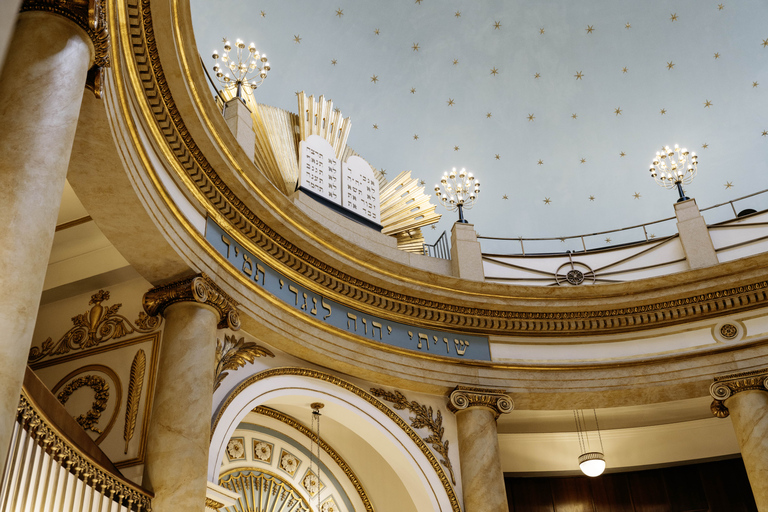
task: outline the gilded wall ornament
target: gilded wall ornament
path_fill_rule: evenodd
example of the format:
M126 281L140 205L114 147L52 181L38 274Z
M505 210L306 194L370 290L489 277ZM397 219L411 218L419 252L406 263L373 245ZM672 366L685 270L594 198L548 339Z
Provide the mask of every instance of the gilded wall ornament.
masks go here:
M239 460L245 459L245 455L244 440L241 438L233 438L228 442L226 449L230 461Z
M127 454L129 443L134 434L139 409L139 405L142 391L146 364L146 357L144 351L140 349L135 356L131 366L126 409L126 414L124 430L125 450L123 452Z
M273 451L273 445L267 442L254 440L253 445L253 459L270 464Z
M88 304L93 306L90 310L72 318L73 327L54 343L50 337L45 340L40 347L31 347L27 363L33 363L47 356L60 355L65 354L73 350L84 350L94 347L111 339L117 339L135 332L142 333L149 333L158 327L160 322L159 318L151 318L141 311L134 327L129 320L118 312L122 305L120 303L106 307L101 304L110 298L110 291L101 290L92 296Z
M308 469L302 481L302 486L312 498L325 486L321 483L319 478L313 471Z
M202 273L195 276L183 279L166 285L153 288L144 295L143 306L146 313L153 318L163 314L166 308L173 304L181 302L195 302L205 304L214 308L219 316L218 327L238 330L240 326L240 321L237 309L238 303L222 290L206 275L206 274Z
M505 390L499 389L480 388L458 385L450 395L449 400L448 407L453 413L473 407L485 407L490 409L494 412L496 420L501 414L510 413L514 408L514 404L511 398L507 395Z
M321 509L320 507L321 512L338 512L338 508L333 498L331 498L321 504Z
M730 340L735 338L738 334L738 329L735 325L728 323L725 324L720 327L720 333L723 338Z
M415 401L410 401L399 391L389 392L382 389L373 388L370 391L373 395L387 401L392 402L394 408L398 410L408 410L415 415L410 417L411 427L416 429L423 428L427 428L430 432L429 436L422 438L424 441L430 444L433 450L444 458L439 461L450 473L452 484L456 484L451 462L448 454L449 448L449 440L443 441L444 429L442 425L442 415L439 409L433 418L433 407L422 405Z
M292 477L294 476L300 464L300 460L296 457L288 452L284 450L281 453L279 467L287 473Z
M64 406L72 394L83 386L89 387L95 391L94 400L91 409L75 418L78 424L85 430L89 430L98 434L103 434L102 430L97 427L101 414L106 408L109 398L109 386L104 378L96 375L86 375L73 380L64 386L63 390L58 393L57 399Z
M238 341L234 335L226 335L223 344L221 340L217 339L216 354L216 366L214 372L214 391L218 389L224 379L230 373L224 370L236 370L241 367L243 367L248 363L253 363L256 358L264 356L275 357L271 351L253 342L245 342L242 336Z
M730 413L724 402L733 395L740 392L753 390L764 391L768 391L768 369L757 370L733 374L716 377L710 387L710 394L714 399L710 407L712 412L716 417L723 418L728 417Z

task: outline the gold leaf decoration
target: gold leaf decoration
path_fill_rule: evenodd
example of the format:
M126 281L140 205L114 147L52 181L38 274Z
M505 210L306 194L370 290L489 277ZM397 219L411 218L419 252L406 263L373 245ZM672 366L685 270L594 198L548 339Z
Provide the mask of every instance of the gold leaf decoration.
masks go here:
M86 375L73 380L67 384L62 391L58 393L57 398L62 405L66 404L73 392L84 386L92 388L95 392L94 401L91 408L84 414L82 414L75 419L84 430L89 430L101 435L102 431L96 426L101 416L101 413L105 410L109 399L109 386L104 378L94 375Z
M55 344L50 337L45 340L40 347L31 347L27 362L31 363L48 356L65 354L72 350L82 350L95 347L106 341L119 338L135 332L148 333L155 329L159 324L159 319L146 318L141 313L134 327L129 320L118 312L122 304L118 303L108 307L104 307L101 303L109 299L111 293L102 289L92 296L89 305L93 306L90 310L72 318L73 326Z
M134 434L139 408L139 404L143 385L146 363L146 357L144 352L141 348L135 355L131 368L126 409L126 414L124 432L125 448L124 453L127 454L129 442L132 438Z
M402 410L407 409L416 416L410 417L411 427L415 429L426 428L430 431L430 435L421 439L431 445L435 452L442 456L440 463L449 471L453 485L457 484L456 483L451 463L448 455L449 447L449 440L443 441L444 429L442 425L442 415L439 409L433 418L433 407L422 405L415 401L410 401L399 391L389 392L382 389L373 388L369 391L375 396L392 403L395 410Z
M216 354L216 365L214 373L214 391L218 389L225 377L229 374L226 370L236 370L248 363L253 363L256 358L264 356L275 357L271 351L252 342L246 342L242 336L238 341L234 335L225 335L225 339L223 343L217 339Z

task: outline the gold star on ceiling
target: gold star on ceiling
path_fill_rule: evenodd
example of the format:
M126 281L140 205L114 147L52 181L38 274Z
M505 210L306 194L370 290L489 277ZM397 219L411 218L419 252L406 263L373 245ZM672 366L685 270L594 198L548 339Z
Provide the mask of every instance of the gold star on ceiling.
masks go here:
M500 156L499 154L495 154L495 158L496 160L500 160Z
M418 140L419 138L418 134L414 134L413 138L414 140Z
M508 198L507 194L504 194L502 198L502 199L507 200L508 200Z
M431 224L431 229L435 230L436 228L437 227L433 224L432 226Z
M626 30L627 29L630 29L631 27L631 25L628 21L625 25Z
M723 10L724 6L723 4L718 4L718 10Z
M544 205L549 205L551 202L550 198L547 197L542 201L546 204Z
M595 196L591 195L590 194L589 199L590 201L594 201L595 200Z
M494 67L490 70L490 74L494 76L496 76L498 73L498 69L495 67Z
M708 100L706 100L704 106L706 108L708 108L712 106L712 102Z
M665 115L667 113L666 109L662 108L660 111L661 116L662 115Z
M385 169L381 169L380 174L381 172L382 176L386 176L387 171Z
M340 18L343 16L343 10L340 8L336 10L336 16Z
M298 35L295 35L294 38L294 42L298 44L300 44L302 38Z
M458 59L454 59L453 61L453 65L457 65L459 62L459 60Z
M580 161L581 165L582 164L586 163L586 159L585 158L581 158Z
M634 199L638 199L641 198L641 194L640 194L636 192L633 195Z
M372 75L371 80L371 82L376 83L378 82L378 76L376 75Z
M622 157L626 156L626 153L622 151L620 153L620 157Z
M628 68L627 67L623 67L622 70L623 73L627 73L628 72Z
M759 85L757 81L754 81L752 84L752 86L753 88L758 86Z
M657 236L654 234L650 234L649 237L651 239L653 239ZM434 225L433 226L434 228Z
M490 118L492 117L492 113L491 112L487 112L486 114L486 118Z
M457 18L461 17L461 13L460 11L456 11L454 15Z
M577 73L573 76L577 79L575 80L581 80L583 77L583 73L581 71L577 71Z
M528 121L534 121L535 117L534 114L529 114L527 117Z
M459 151L460 147L459 149L459 146L454 146L454 151Z
M702 149L707 149L708 147L708 143L704 143L703 145L702 143Z
M544 28L540 28L539 31L540 31L540 35L543 35L545 33L545 29Z
M733 186L732 182L729 181L724 185L726 189L732 188Z
M420 180L420 185L423 186L425 185L425 181L424 180Z
M606 243L610 243L611 242L611 238L606 238L605 241Z
M670 70L673 69L675 65L672 61L668 61L667 63L667 67L669 71Z
M373 128L374 130L378 130L378 126L377 124L373 124Z
M451 98L449 98L447 102L448 107L449 106L453 106L455 103L455 101Z
M335 107L334 110L335 113L340 113L340 109L337 107Z
M577 117L578 117L576 113L574 113L571 115L572 119L577 119Z
M422 1L423 0L415 0L415 3L420 5Z
M670 19L672 22L677 21L678 17L679 16L675 13L673 13L672 15L671 13Z
M501 28L501 22L499 21L494 21L494 30L497 30Z
M411 88L410 91L411 94L415 94L416 90L415 88Z
M266 15L265 11L262 10L260 13L260 14L263 19Z
M543 160L539 159L537 163L537 165L543 165Z
M380 31L377 27L375 30L374 28L374 33L375 35L379 35L380 33Z
M331 63L333 64L331 65L335 65L333 66L337 65L337 61L336 59L332 59Z
M418 52L420 48L419 43L413 43L412 48L412 49L414 52Z
M540 73L535 73L534 78L536 79L540 78L541 74L540 76Z
M761 135L764 136L768 136L768 131L764 130L763 130Z
M762 45L764 47L768 47L768 38L763 40Z
M619 107L614 110L615 115L617 116L622 114L622 109Z
M593 26L589 25L588 26L585 30L586 30L588 34L591 34L594 30Z
M715 60L716 59L719 59L720 55L719 51L718 53L717 51L714 55Z

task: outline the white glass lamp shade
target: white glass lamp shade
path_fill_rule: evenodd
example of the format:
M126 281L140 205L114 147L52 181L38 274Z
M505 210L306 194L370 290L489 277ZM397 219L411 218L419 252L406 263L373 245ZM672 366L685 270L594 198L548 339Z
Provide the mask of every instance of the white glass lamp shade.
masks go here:
M579 467L584 474L590 477L595 477L601 475L605 469L606 465L603 454L599 452L588 452L579 456Z

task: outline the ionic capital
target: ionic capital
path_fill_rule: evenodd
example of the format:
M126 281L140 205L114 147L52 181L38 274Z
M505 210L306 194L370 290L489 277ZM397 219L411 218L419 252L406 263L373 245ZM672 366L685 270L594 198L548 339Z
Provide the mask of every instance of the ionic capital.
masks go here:
M512 411L514 407L513 400L507 395L505 390L501 389L497 389L481 388L459 385L451 393L449 397L448 409L455 413L473 407L483 407L491 409L494 413L497 419L501 413L505 414Z
M143 296L143 306L146 313L151 316L161 315L168 306L181 302L192 302L204 304L213 307L217 312L219 317L218 328L224 328L228 327L233 330L238 330L240 326L239 315L237 309L238 303L223 291L205 274L201 274L151 289Z
M734 394L744 391L753 390L768 391L768 368L758 370L716 377L710 388L710 394L714 399L711 405L711 410L714 415L720 418L728 417L730 413L724 402Z

